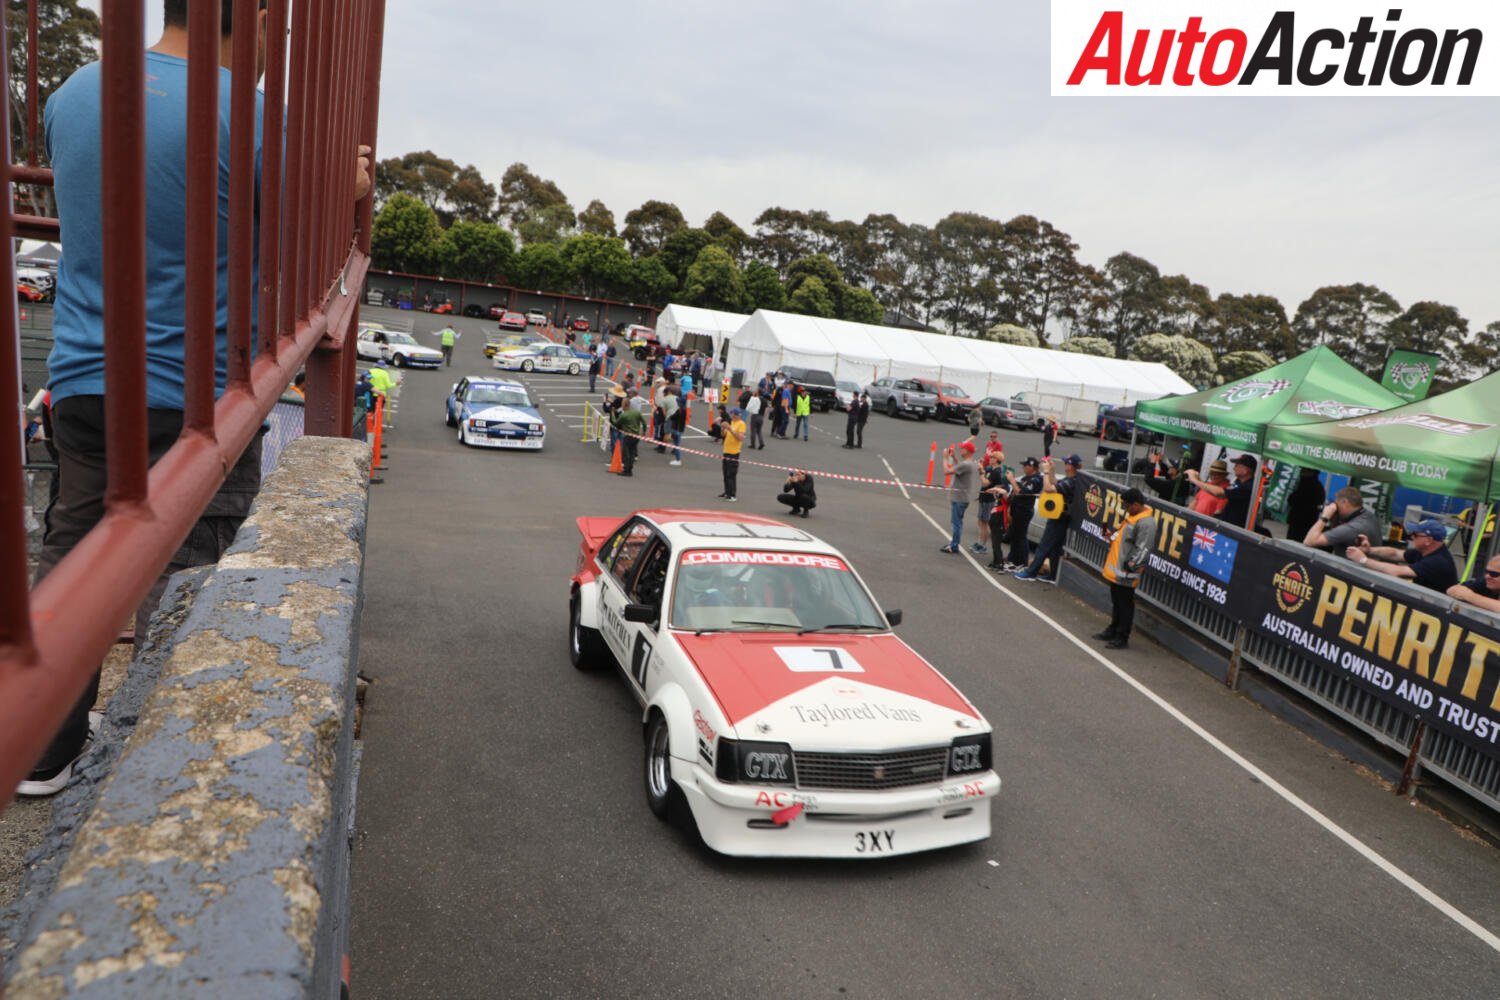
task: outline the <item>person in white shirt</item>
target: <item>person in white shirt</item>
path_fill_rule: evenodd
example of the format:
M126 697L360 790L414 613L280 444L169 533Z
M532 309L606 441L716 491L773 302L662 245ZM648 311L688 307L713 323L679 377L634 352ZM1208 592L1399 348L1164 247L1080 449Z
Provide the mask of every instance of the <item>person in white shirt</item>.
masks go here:
M757 394L751 396L745 407L745 413L750 417L750 440L747 447L765 449L762 433L763 425L762 409L763 399Z

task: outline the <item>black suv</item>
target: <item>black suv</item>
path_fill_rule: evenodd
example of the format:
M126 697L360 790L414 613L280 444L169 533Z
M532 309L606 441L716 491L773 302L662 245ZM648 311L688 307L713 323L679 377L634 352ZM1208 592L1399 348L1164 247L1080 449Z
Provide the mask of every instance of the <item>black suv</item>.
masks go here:
M829 371L793 366L782 366L780 370L791 385L805 387L811 399L811 405L821 412L840 407L834 376Z

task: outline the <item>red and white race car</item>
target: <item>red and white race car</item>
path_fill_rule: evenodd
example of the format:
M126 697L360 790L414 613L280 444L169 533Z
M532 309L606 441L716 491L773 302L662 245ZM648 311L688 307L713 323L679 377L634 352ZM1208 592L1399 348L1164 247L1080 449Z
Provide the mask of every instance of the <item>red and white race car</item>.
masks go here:
M767 518L694 510L644 510L627 517L579 517L583 543L571 585L569 641L572 663L581 669L616 662L643 710L645 792L650 809L664 819L675 796L684 799L707 846L721 853L748 856L874 857L915 852L983 840L991 831L990 803L1002 785L993 769L990 725L947 679L891 632L901 613L883 612L840 552L798 528Z

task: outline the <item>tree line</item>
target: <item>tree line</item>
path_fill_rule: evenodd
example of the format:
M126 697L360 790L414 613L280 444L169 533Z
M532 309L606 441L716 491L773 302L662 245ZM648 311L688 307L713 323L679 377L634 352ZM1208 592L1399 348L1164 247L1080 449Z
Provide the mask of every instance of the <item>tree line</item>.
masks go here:
M1062 334L1061 350L1163 362L1194 385L1210 385L1249 374L1322 343L1376 378L1390 348L1427 350L1440 356L1439 388L1449 387L1490 371L1500 344L1500 319L1476 330L1453 306L1427 300L1404 307L1390 294L1371 284L1327 285L1316 290L1291 313L1272 294L1217 294L1185 275L1167 275L1133 252L1116 252L1100 269L1077 259L1078 244L1064 230L1029 214L1002 221L971 212L954 212L930 226L872 213L861 222L833 219L827 211L768 208L745 230L720 211L695 228L672 202L649 199L620 219L597 198L578 211L559 187L519 162L508 167L496 188L478 170L425 151L377 162L372 256L376 267L648 303L660 307L672 302L743 313L765 308L879 324L890 310L941 333L1046 347L1046 331Z

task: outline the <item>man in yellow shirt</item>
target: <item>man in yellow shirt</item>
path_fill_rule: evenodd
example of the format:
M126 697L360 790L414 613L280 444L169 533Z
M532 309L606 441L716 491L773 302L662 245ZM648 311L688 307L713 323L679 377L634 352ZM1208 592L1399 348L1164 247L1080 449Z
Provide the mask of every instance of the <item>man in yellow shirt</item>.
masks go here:
M747 430L746 425L742 417L743 411L737 407L729 410L729 419L721 424L723 435L723 454L722 463L724 490L718 497L732 502L737 500L737 476L743 439Z
M451 361L456 339L461 335L449 324L440 331L442 353L446 367L451 367Z

